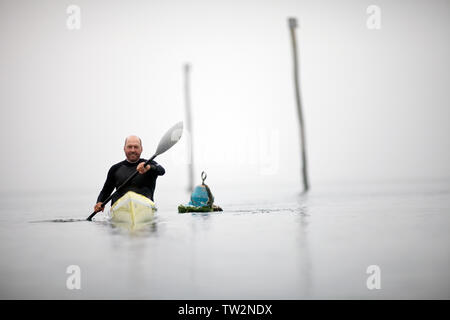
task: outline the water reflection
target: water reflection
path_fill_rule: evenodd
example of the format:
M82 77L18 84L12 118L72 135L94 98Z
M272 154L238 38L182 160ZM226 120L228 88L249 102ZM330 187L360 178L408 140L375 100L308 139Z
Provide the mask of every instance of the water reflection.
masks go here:
M110 226L110 232L113 234L117 234L128 235L134 237L145 237L152 236L156 234L158 230L158 220L159 219L155 218L150 221L141 223L137 223L133 224L124 222L117 222L110 220L105 223Z
M299 261L300 271L301 269L300 277L301 297L305 299L311 298L312 294L312 266L309 242L308 240L309 236L309 229L310 220L309 207L310 203L308 200L308 193L303 193L299 195L298 201L299 207L297 211L299 213L298 218L299 231L298 236L299 246L300 250Z

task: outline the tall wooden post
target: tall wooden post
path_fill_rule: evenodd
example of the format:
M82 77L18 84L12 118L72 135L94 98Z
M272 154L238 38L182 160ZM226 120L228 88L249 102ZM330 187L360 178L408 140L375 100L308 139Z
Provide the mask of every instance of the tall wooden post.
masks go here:
M191 112L190 89L190 71L191 67L187 62L184 66L184 94L185 100L186 122L186 127L188 134L188 184L187 188L192 193L194 185L194 165L193 146L193 142L192 119Z
M296 36L295 29L298 27L296 18L289 18L288 21L290 32L292 45L293 57L293 68L295 91L295 96L298 114L299 124L300 138L301 148L302 170L302 176L304 191L305 192L309 190L309 186L307 170L306 144L304 124L302 110L302 106L300 94L299 78L298 71L298 56L296 40Z

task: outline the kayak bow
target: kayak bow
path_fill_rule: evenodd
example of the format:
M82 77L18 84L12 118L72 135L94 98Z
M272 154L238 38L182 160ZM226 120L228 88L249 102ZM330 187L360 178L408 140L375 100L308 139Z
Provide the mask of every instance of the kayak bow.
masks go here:
M151 221L154 217L155 213L157 210L155 203L149 199L144 196L139 194L132 191L129 191L123 196L113 204L110 211L111 221L117 223L125 223L130 225L134 225Z

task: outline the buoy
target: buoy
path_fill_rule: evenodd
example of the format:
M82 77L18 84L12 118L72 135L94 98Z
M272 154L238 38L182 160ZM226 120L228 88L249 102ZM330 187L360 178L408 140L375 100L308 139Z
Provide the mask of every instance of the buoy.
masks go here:
M178 205L178 213L195 212L203 212L224 211L218 206L214 205L214 197L209 187L205 183L206 177L207 179L207 174L203 171L201 174L202 184L195 187L191 195L190 202L186 205Z

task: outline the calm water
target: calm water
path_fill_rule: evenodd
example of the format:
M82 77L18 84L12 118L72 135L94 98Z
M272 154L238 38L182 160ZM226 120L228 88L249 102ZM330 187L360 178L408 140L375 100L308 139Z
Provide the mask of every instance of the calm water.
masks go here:
M450 299L450 181L420 183L316 186L307 196L298 195L294 188L282 187L271 190L222 190L212 187L217 203L226 210L222 213L200 214L177 214L176 205L188 202L188 194L181 194L170 198L157 194L158 216L154 223L132 230L115 226L108 222L104 215L98 215L97 221L57 223L45 220L88 217L98 191L70 192L59 191L0 195L0 298L7 299L345 299ZM68 265L78 265L81 270L81 290L67 290ZM381 289L369 290L366 284L369 265L379 265Z

